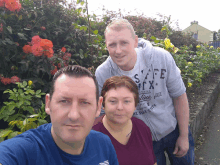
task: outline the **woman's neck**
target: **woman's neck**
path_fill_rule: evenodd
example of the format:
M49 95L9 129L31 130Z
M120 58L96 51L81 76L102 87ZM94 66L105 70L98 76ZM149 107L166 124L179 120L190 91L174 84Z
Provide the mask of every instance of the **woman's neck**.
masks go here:
M131 119L126 122L127 123L120 124L114 123L107 118L106 115L105 115L103 119L103 124L106 129L111 133L115 133L118 134L118 133L127 135L131 133L132 127L132 123Z

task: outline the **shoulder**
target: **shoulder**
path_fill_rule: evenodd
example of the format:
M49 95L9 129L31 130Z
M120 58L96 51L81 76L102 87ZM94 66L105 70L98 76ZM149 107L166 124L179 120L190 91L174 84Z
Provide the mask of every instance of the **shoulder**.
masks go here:
M98 66L95 72L95 74L99 74L101 72L109 70L110 60L110 55L102 64Z
M133 124L136 126L136 129L146 130L146 131L150 132L150 129L142 120L135 117L132 117L131 119Z
M42 137L48 136L47 135L47 133L43 133L43 131L48 131L48 128L50 128L50 126L49 124L45 124L35 129L31 129L11 139L6 140L0 143L0 147L0 151L3 151L1 150L2 148L6 149L4 151L16 153L28 153L35 152L34 146L35 147L36 147L36 143L40 143L38 142L44 139Z
M154 55L154 56L158 58L161 57L168 59L173 57L172 56L168 51L163 48L159 47L153 47Z
M89 141L95 145L96 146L100 146L98 147L103 148L107 147L112 146L112 145L111 141L109 137L103 133L95 130L91 130L89 136L88 134L89 140ZM96 127L98 125L97 123Z
M21 164L25 163L24 160L27 161L30 159L34 158L33 156L35 152L35 144L36 144L33 140L32 136L28 133L30 132L26 132L22 134L15 137L11 139L6 140L0 143L0 162L3 161L3 162L5 161L10 164L14 164L15 162L19 164Z

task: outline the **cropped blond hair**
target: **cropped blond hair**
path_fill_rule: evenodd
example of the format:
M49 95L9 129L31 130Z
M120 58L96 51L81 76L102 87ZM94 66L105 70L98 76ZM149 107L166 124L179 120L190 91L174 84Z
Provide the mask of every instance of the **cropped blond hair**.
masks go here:
M133 27L128 20L124 19L116 19L118 20L114 20L110 23L109 24L106 28L104 33L106 36L106 32L107 33L109 29L117 31L120 31L126 28L130 30L133 38L135 38L135 32L133 28Z

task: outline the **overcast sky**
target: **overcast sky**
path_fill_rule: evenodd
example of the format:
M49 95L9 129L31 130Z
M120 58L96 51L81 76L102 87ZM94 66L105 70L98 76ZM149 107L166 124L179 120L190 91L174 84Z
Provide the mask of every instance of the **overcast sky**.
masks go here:
M136 14L135 9L140 13L144 13L148 17L154 18L158 18L157 13L167 16L171 15L171 20L174 22L178 21L180 30L182 30L190 26L190 22L194 21L198 21L198 24L212 31L218 31L220 28L220 0L209 0L207 1L199 0L146 0L92 0L88 0L89 13L94 13L97 15L102 15L102 7L104 6L107 10L118 11L119 8L126 13L129 12ZM175 25L172 26L175 27Z

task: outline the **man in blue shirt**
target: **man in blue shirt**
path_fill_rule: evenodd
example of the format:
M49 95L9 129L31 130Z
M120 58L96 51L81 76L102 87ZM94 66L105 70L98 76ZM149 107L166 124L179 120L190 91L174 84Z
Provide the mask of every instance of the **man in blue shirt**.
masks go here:
M0 145L0 164L5 165L35 165L43 164L48 165L52 164L67 165L73 164L74 165L118 165L118 162L115 150L108 136L98 132L91 130L94 122L95 118L99 116L101 110L101 106L103 98L99 96L98 85L94 75L85 68L75 65L77 66L69 66L61 69L53 76L52 87L49 94L46 95L46 100L45 109L46 113L50 115L51 123L40 126L38 128L29 130L11 139L3 141Z

